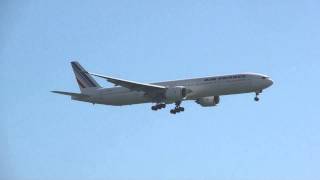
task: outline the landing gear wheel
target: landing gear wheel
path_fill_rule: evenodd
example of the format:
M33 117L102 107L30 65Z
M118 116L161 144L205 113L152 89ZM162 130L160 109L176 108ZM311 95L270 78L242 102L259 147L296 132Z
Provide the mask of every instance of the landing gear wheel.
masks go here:
M166 107L166 104L157 104L153 106L150 108L154 111L157 111L158 110Z
M184 108L179 105L181 105L181 101L177 101L175 104L175 108L171 110L170 111L171 114L175 114L181 112L183 112L185 109Z
M253 99L257 102L260 100L258 96L259 96L259 94L263 91L259 91L257 92L256 93L256 97Z

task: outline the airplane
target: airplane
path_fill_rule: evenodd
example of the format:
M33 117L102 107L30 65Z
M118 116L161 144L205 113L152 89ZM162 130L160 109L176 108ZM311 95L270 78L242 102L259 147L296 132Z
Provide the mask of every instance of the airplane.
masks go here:
M172 115L186 110L180 105L184 101L194 101L204 107L212 107L218 105L220 102L220 96L247 93L255 93L254 101L259 101L259 94L265 89L271 86L273 82L270 77L262 74L254 73L245 73L226 75L215 76L180 80L168 81L153 83L143 83L116 78L88 72L77 61L72 61L71 65L81 92L81 93L58 91L52 91L50 92L70 96L72 100L105 105L120 106L147 103L155 103L151 108L154 112L155 111L165 108L167 104L175 104L174 108L169 111ZM109 82L115 85L115 87L109 88L102 88L92 76L104 79Z

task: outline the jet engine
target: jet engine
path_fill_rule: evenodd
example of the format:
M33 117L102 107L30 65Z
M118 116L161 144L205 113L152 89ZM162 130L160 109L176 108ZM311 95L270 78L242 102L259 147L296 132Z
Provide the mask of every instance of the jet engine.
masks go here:
M165 98L167 102L174 102L183 100L186 97L187 93L187 89L183 87L179 86L175 86L177 87L172 87L167 89L165 93Z
M218 96L211 96L207 97L199 98L200 99L196 100L196 104L197 103L204 107L217 106L215 105L219 104L220 100L220 97Z

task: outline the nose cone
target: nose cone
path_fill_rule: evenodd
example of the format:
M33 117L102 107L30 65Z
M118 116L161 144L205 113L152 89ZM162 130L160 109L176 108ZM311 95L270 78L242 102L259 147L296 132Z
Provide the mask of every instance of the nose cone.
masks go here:
M274 82L272 81L274 80L268 79L267 81L267 85L268 87L272 86Z

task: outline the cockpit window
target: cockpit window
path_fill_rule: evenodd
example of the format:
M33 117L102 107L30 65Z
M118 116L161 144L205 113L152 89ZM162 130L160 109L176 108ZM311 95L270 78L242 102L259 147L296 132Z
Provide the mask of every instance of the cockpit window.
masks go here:
M262 79L268 79L270 77L264 76L263 75Z

